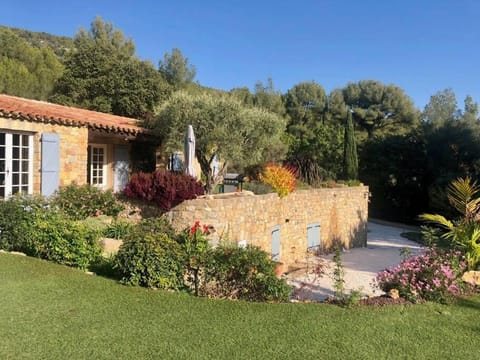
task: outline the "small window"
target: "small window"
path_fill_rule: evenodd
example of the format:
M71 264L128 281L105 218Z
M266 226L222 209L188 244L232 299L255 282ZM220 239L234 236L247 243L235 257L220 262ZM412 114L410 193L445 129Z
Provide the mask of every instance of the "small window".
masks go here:
M90 154L89 165L89 183L94 186L104 189L107 183L106 164L107 164L106 157L107 153L106 149L106 145L91 145L89 153Z

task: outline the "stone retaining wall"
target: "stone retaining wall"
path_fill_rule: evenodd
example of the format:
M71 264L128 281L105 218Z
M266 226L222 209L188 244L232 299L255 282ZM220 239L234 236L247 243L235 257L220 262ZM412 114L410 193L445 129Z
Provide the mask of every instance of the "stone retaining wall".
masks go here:
M258 246L270 253L272 249L272 230L276 228L280 230L280 261L288 265L304 260L307 254L307 226L314 223L320 223L320 246L322 250L330 250L335 243L340 243L346 248L366 246L369 189L365 186L324 189L317 189L297 191L281 199L276 194L254 195L245 192L217 195L209 195L193 200L186 201L171 210L167 215L176 230L182 230L193 225L198 220L203 224L214 226L215 231L210 237L213 244L223 241L241 242Z

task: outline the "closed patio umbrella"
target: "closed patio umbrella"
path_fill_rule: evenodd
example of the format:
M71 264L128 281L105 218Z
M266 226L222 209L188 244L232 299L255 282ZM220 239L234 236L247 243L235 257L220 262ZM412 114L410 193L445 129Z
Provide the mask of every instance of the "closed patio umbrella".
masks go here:
M185 173L193 177L197 177L196 176L194 165L195 153L195 137L192 125L188 125L186 136L185 135L184 149L185 169Z

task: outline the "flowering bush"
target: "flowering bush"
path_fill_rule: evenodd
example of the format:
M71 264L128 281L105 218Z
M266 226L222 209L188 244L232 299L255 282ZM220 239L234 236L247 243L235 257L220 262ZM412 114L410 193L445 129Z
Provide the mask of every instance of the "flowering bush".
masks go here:
M209 247L207 236L209 233L209 228L205 225L201 225L200 221L196 221L192 227L185 230L180 238L180 241L186 255L186 278L189 286L193 286L195 295L198 295L200 280L200 271L203 260L203 258Z
M201 183L191 176L184 174L180 174L162 170L158 170L153 173L138 173L132 174L131 178L124 191L125 196L130 198L144 200L154 202L165 211L169 211L173 207L186 200L195 198L199 195L204 195L204 189Z
M259 177L262 182L269 185L278 193L281 198L289 194L294 191L296 183L295 172L292 168L284 166L274 164L270 164L265 167L263 173Z
M444 250L439 250L432 248L423 254L408 258L395 267L387 269L377 274L376 281L380 289L387 292L393 289L398 290L400 296L414 302L422 300L441 302L447 302L453 298L463 293L466 288L461 280L461 276L467 267L464 256L460 251Z

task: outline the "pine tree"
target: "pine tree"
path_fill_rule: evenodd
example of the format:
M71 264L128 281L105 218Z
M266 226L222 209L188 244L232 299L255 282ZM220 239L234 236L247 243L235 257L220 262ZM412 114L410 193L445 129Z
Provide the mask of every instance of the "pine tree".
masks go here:
M358 180L358 160L356 143L353 123L351 111L348 111L347 119L345 127L344 136L344 146L343 169L343 173L345 180Z

